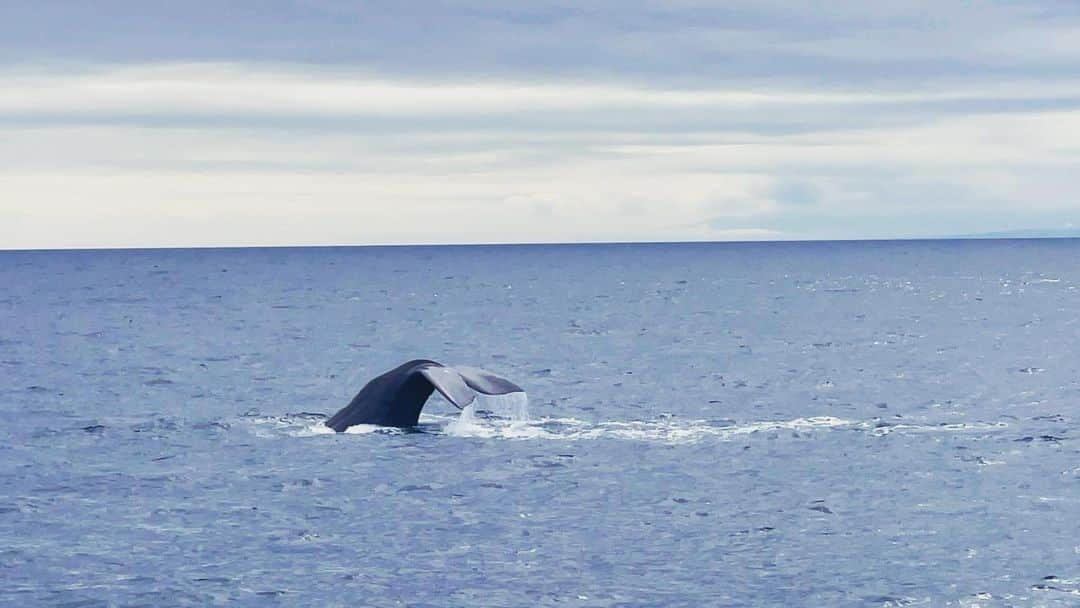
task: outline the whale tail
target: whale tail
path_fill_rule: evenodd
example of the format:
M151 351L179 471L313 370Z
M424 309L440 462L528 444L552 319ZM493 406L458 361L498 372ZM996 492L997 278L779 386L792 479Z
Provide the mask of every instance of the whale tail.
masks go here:
M472 403L477 392L488 395L502 395L517 392L525 392L522 388L509 380L483 369L464 366L430 366L418 371L431 382L434 388L452 404L461 409Z
M500 395L518 392L526 392L522 388L509 380L486 370L479 368L464 366L460 366L455 368L467 385L477 392L488 395Z
M477 392L489 395L500 395L525 391L514 383L489 371L473 367L451 367L429 360L412 360L369 381L347 406L329 418L325 424L339 433L356 424L368 424L397 427L416 426L421 411L431 394L436 390L457 408L462 409L472 403Z

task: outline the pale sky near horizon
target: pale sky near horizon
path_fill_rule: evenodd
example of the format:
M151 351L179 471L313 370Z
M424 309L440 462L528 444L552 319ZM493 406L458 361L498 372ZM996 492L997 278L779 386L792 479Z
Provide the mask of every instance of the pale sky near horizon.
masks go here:
M6 0L0 14L0 249L90 247L895 238L1080 227L1080 203L1074 177L1080 164L1080 2L838 1L828 2L631 0L587 2L351 2L324 0L277 2L67 2Z

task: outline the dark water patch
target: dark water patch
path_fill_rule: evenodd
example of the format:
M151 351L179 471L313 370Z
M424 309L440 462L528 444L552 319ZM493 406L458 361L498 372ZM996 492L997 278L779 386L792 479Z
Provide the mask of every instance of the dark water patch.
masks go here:
M125 305L140 304L148 302L149 298L141 297L113 296L103 296L99 297L88 298L84 301L89 304L116 304Z
M867 605L878 606L881 608L900 608L906 606L911 606L919 604L921 600L916 598L890 595L874 595L866 598Z
M101 599L92 598L68 599L56 598L57 603L53 604L57 608L94 608L111 606L109 602ZM66 592L54 592L54 596L66 596L71 594Z
M201 577L191 578L192 582L202 584L227 585L234 583L234 579L228 577L212 576L207 577Z
M160 417L155 419L135 423L130 426L131 431L135 433L174 433L182 429L182 423L179 419L166 417Z
M1041 442L1049 442L1054 443L1063 441L1067 438L1046 434L1035 436L1028 435L1014 440L1015 442L1026 443L1030 443L1038 441Z
M174 381L164 378L155 378L150 380L144 381L143 384L147 386L166 386L174 384Z
M768 526L761 526L753 528L741 529L730 532L727 536L734 537L762 534L767 534L774 531L776 527Z

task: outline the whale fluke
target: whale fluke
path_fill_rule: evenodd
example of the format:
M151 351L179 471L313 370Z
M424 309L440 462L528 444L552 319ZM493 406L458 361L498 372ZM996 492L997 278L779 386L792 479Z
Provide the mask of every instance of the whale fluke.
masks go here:
M491 372L476 367L451 367L431 360L420 359L407 362L369 381L348 405L329 418L325 424L337 432L343 432L350 426L362 424L396 427L416 426L421 411L431 394L436 390L459 409L473 403L476 393L499 395L525 391L514 383Z

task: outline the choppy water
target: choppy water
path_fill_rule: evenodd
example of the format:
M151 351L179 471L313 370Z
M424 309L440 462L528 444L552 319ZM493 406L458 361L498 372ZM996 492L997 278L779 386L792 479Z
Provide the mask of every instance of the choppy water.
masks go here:
M1028 241L50 252L0 252L0 603L12 605L476 606L1080 606L1080 240ZM528 418L521 403L484 401L463 415L435 396L414 433L361 427L347 434L326 433L320 423L375 374L416 356L487 367L528 389Z

